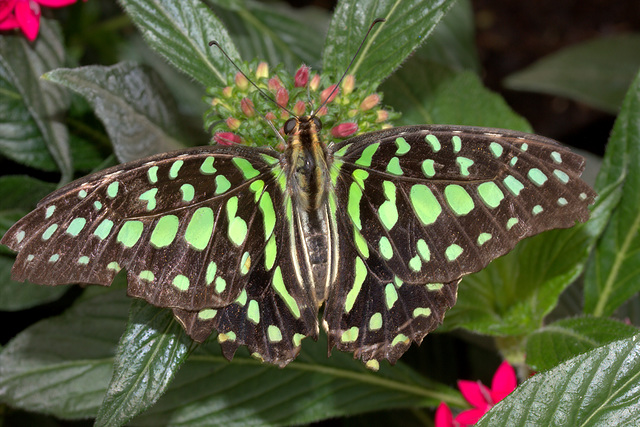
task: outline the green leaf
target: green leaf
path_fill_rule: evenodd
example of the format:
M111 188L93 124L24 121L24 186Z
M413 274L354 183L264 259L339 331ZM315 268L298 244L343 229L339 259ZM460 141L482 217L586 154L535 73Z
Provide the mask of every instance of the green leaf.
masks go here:
M457 407L465 405L459 393L450 388L428 380L401 363L393 367L383 362L379 372L371 372L349 354L336 352L328 359L326 337L319 342L305 341L300 356L284 370L250 358L245 348L240 350L231 364L223 358L216 340L210 339L188 358L163 396L146 412L131 422L136 425L210 425L301 424L344 415L350 415L383 409L435 406L441 399ZM0 401L15 408L52 414L62 418L82 418L95 416L107 387L113 364L113 350L124 327L131 300L124 294L124 274L117 277L119 289L91 288L63 315L39 322L19 334L0 352ZM175 368L166 365L181 360L183 344L166 343L171 334L159 334L134 322L123 338L122 357L112 385L121 392L111 394L107 401L112 407L128 393L136 401L145 399L139 393L154 399L158 393L153 391L154 387L163 388L167 380L162 374L163 369L173 372ZM143 303L136 304L131 316L145 321L152 317L164 331L175 330L166 321L171 316L168 310L160 311ZM134 412L126 409L114 419L101 418L102 422L122 422ZM163 361L154 361L152 353L161 354ZM135 350L145 355L135 362ZM127 362L137 366L127 368ZM151 349L143 351L147 343Z
M235 6L228 9L217 8L216 13L225 24L243 58L248 60L254 58L264 60L273 66L281 64L289 71L294 72L303 62L313 68L320 68L320 55L322 44L329 22L329 14L325 10L309 7L301 9L293 9L285 3L272 3L264 4L256 2L246 2L240 7ZM222 3L216 0L216 4Z
M525 69L509 76L505 81L505 86L512 89L534 91L567 97L596 107L614 114L618 112L626 91L640 66L640 34L625 34L615 36L599 38L566 48L542 59Z
M239 55L226 30L208 7L201 0L185 0L178 2L170 0L119 0L129 16L138 27L149 44L177 68L198 81L205 87L227 84L227 77L235 75L235 70L228 60L215 48L209 47L209 41L217 40L232 59L239 60Z
M476 50L474 20L474 12L470 0L458 0L445 15L429 37L427 42L420 47L411 58L416 57L438 64L456 72L465 70L480 71L480 66Z
M447 314L444 326L448 329L460 327L476 332L491 335L519 335L528 333L540 327L545 316L556 306L560 293L580 275L586 262L594 237L589 233L584 224L580 224L569 229L548 231L520 242L513 251L502 257L495 260L486 268L479 272L465 277L460 284L458 302Z
M0 93L2 93L0 104L0 152L15 161L37 168L49 171L55 170L55 164L62 174L62 182L68 182L72 176L72 167L67 128L61 121L69 105L69 97L64 89L40 79L41 75L47 71L61 66L65 60L65 54L62 43L61 33L58 27L47 20L43 19L40 26L40 36L33 44L28 42L21 36L0 36Z
M112 371L115 344L122 333L130 303L123 290L115 291L95 287L85 291L72 307L60 316L41 321L24 330L8 343L0 355L0 402L19 409L46 413L67 419L95 417L101 402ZM121 288L125 285L121 274L116 280Z
M387 0L383 1L366 0L357 2L351 1L344 1L339 4L332 19L327 37L323 54L323 72L338 78L347 68L371 24L377 18L385 18L386 22L375 26L362 48L350 71L359 82L378 84L387 77L426 39L454 2L450 0L433 1L429 0Z
M135 300L132 305L127 329L120 341L114 365L114 373L96 420L95 426L113 426L125 424L134 416L154 405L170 384L179 368L186 359L189 347L194 343L175 320L171 311L154 307L141 300Z
M27 309L42 304L57 300L68 290L68 286L63 286L51 287L38 285L27 282L23 283L16 282L10 279L10 275L14 260L14 258L0 255L0 311L15 311Z
M636 335L639 331L636 327L611 319L605 318L579 317L560 320L544 327L528 336L526 348L526 363L536 371L547 370L569 359L587 351L611 342Z
M403 113L401 124L431 123L465 125L506 128L530 132L530 126L522 117L513 112L500 95L494 93L485 88L476 74L468 70L452 75L446 70L432 64L430 65L421 60L411 60L384 84L385 101Z
M19 176L11 175L0 177L0 234L3 235L14 222L32 210L43 197L56 189L55 184L47 183L28 176Z
M476 425L480 427L487 426L554 426L558 425L575 426L607 426L636 425L640 415L640 389L637 384L640 379L640 347L638 343L640 334L595 349L569 360L549 371L537 374L521 385L512 393L492 408Z
M177 134L178 124L177 111L172 99L159 77L150 70L132 63L124 62L110 67L90 66L73 69L58 69L45 74L48 80L61 84L77 92L86 98L105 127L113 144L115 152L121 163L181 148L181 144L171 136Z
M598 316L609 316L623 303L640 290L640 233L640 199L637 195L640 190L640 122L640 72L629 90L613 130L596 186L597 191L611 195L614 200L619 196L619 201L596 247L593 259L588 268L585 280L585 303L584 312Z

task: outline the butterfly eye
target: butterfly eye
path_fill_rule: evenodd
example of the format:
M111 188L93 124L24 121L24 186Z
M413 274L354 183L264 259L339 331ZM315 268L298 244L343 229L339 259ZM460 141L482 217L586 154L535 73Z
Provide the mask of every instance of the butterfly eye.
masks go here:
M314 116L312 119L315 127L316 129L316 131L320 131L322 128L322 124L319 118L318 118Z
M296 118L289 118L285 123L283 129L284 129L284 133L287 135L291 134L294 130L296 128L297 122Z

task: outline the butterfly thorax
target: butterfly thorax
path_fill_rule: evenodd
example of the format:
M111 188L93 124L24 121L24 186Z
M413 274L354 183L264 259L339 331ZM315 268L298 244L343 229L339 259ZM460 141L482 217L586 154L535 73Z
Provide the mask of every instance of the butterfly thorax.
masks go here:
M319 305L326 299L327 291L335 276L336 259L335 230L331 223L327 199L330 190L329 171L329 160L326 146L319 137L321 124L318 118L307 116L289 119L285 124L284 129L289 138L285 152L287 181L294 212L294 221L297 231L294 244L296 257L300 263L299 274Z
M289 119L285 124L284 131L289 136L285 153L288 167L287 174L288 181L291 185L290 192L296 207L309 211L317 210L326 200L328 188L329 169L326 145L319 138L319 132L321 128L321 122L315 117L306 116Z

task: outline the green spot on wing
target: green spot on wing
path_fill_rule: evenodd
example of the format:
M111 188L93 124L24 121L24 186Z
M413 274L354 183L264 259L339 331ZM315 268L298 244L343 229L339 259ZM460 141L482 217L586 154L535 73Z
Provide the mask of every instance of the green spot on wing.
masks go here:
M158 181L157 173L159 168L158 166L151 166L147 171L147 175L148 179L151 184L156 184Z
M258 303L254 300L250 300L248 304L247 311L247 319L253 323L257 325L260 321L260 312Z
M426 185L416 184L411 187L410 194L410 200L416 214L423 225L430 225L435 222L442 211L442 207L430 189Z
M119 232L117 237L117 241L121 243L126 247L132 248L139 240L141 236L144 229L144 224L140 221L135 220L131 220L124 223Z
M454 213L459 216L466 215L474 208L474 203L472 198L462 186L454 184L446 186L444 192L446 201Z
M403 175L403 172L399 162L399 158L398 157L394 157L389 160L389 161L387 165L386 171L394 175L399 176Z
M212 284L215 277L217 270L217 264L213 261L208 264L205 277L206 279L206 284L208 285Z
M398 299L398 295L396 289L396 287L391 283L390 283L386 285L385 290L385 299L386 307L390 310Z
M237 157L233 157L232 161L236 167L243 175L245 179L250 179L259 176L260 172L254 168L252 164L247 160L243 158Z
M76 218L71 222L67 228L66 233L70 234L72 236L76 237L82 230L86 224L86 219L81 217L77 217L79 218Z
M109 198L115 198L118 192L119 188L119 182L117 181L113 181L115 182L110 183L107 188L107 194Z
M280 342L282 339L282 335L281 331L277 326L273 325L269 325L267 332L268 338L270 342Z
M478 187L478 193L483 201L488 207L493 209L499 206L499 205L504 198L504 194L494 182L490 181L480 184Z
M290 294L286 288L280 268L278 265L274 271L274 273L272 281L272 285L276 292L285 303L285 304L291 313L296 319L300 319L301 313L299 307L296 301Z
M373 331L378 330L382 327L383 317L382 319L382 314L378 312L375 312L371 317L369 321L369 329Z
M182 192L182 197L183 201L187 202L191 202L194 199L195 191L194 187L190 184L183 184L180 188L181 194Z
M95 230L93 234L100 238L102 240L106 239L111 231L114 224L111 220L107 219L104 219Z
M346 343L350 342L354 342L358 339L359 331L358 327L354 326L349 329L344 331L341 336L341 341Z
M432 134L428 134L425 138L425 140L431 147L434 152L439 152L441 148L441 146L440 142L436 136Z
M463 248L456 244L453 244L446 248L445 255L446 257L450 262L456 260L463 252Z
M363 150L361 155L354 163L357 165L365 167L370 167L372 162L372 158L378 149L380 144L379 143L375 143L369 145Z
M215 178L215 183L216 187L215 194L218 195L223 193L227 191L231 187L231 183L229 181L225 176L221 175L217 175Z
M345 312L349 313L353 307L358 296L360 292L365 279L367 274L367 269L363 261L360 257L356 257L355 264L355 268L354 282L351 289L348 293L345 302Z
M172 180L176 178L177 178L179 172L185 161L181 160L176 160L178 161L173 162L169 172L169 178Z
M156 208L156 200L155 198L158 191L157 187L151 189L146 191L139 196L139 199L147 202L146 211L150 211Z
M410 151L411 147L406 141L403 137L397 137L395 141L397 148L396 152L395 153L396 155L401 156L405 154Z
M178 217L174 215L167 215L160 218L157 222L150 238L150 242L155 248L160 248L168 246L173 242L178 231L179 225L180 225Z
M214 217L213 210L208 207L200 207L195 211L188 224L183 238L195 249L201 251L205 249L211 238L214 226Z
M207 175L211 175L213 174L218 170L213 166L215 158L212 156L208 156L203 162L200 167L200 171L201 173Z

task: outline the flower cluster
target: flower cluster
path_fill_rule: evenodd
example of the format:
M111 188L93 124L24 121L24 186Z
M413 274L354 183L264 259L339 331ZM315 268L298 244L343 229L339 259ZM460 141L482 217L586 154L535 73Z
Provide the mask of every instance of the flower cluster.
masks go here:
M472 425L478 422L483 415L490 410L493 406L512 392L517 387L517 380L515 372L513 368L509 363L505 361L499 367L493 377L491 390L479 382L463 380L458 381L458 386L464 398L470 403L473 408L463 411L454 418L449 408L445 403L441 403L436 411L435 422L435 427L464 427Z
M357 88L354 76L347 76L339 85L329 83L329 78L311 72L310 68L302 65L293 76L278 67L270 71L268 65L262 62L243 65L243 69L250 70L246 75L272 99L268 100L239 72L230 78L227 86L221 88L213 87L208 89L206 99L212 107L205 113L205 126L214 131L214 142L224 145L239 143L254 146L270 145L278 148L280 141L274 134L272 126L279 127L280 134L284 135L282 125L291 115L300 116L316 111L316 115L323 121L321 136L325 141L333 141L372 131L390 127L388 120L396 118L397 114L380 108L381 96L373 91L371 87L364 86Z
M39 29L41 11L39 6L52 7L56 8L67 6L76 2L78 0L0 0L0 30L21 29L28 40L33 41L37 37Z

